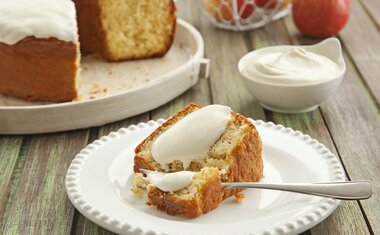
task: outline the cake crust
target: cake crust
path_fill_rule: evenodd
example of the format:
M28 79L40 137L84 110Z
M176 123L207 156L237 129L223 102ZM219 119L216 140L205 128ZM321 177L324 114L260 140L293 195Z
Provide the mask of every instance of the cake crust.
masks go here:
M78 45L72 42L66 42L55 38L39 39L31 36L25 38L14 45L9 45L0 42L0 93L32 101L46 101L57 102L70 101L76 98L77 94L76 87L76 79L79 67L79 52Z
M205 185L203 193L208 196L201 196L196 200L185 200L179 199L168 193L163 192L155 187L150 193L148 189L148 204L156 206L158 209L163 210L172 215L179 214L185 214L191 218L199 216L217 207L221 201L242 191L242 189L229 189L221 191L221 182L258 182L263 176L262 143L255 126L246 118L240 114L232 113L232 119L235 125L247 125L248 127L244 134L233 148L227 152L226 159L229 166L226 179L219 179ZM159 166L151 164L147 159L143 158L140 153L150 141L151 142L166 129L185 116L201 107L195 104L191 104L169 119L152 133L142 142L135 148L134 169L135 172L139 172L140 169L161 170Z
M100 52L104 51L104 46L106 45L105 38L105 32L102 27L101 22L100 16L101 12L99 5L96 0L74 0L77 15L78 33L80 37L80 49L83 54L87 54L94 53L100 51Z
M149 186L147 193L148 200L147 204L157 207L157 209L162 210L171 215L183 214L190 218L194 218L206 213L218 207L221 202L223 197L220 180L220 176L217 174L209 178L205 184L203 184L199 190L199 193L193 198L189 200L186 200L179 198L174 194L170 192L164 192L157 188L153 186Z
M229 161L228 182L256 182L260 180L263 176L262 144L261 139L255 127L248 119L241 115L235 113L236 117L235 121L243 123L248 125L249 129L241 140L231 151L227 153L227 160ZM238 193L242 191L241 189L228 189L223 191L223 200Z

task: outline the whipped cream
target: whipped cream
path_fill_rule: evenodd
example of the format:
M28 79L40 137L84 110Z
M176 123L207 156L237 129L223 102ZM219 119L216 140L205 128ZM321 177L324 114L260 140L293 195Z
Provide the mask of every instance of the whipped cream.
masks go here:
M159 163L161 167L166 168L166 164L170 163L176 160L181 161L185 169L189 166L192 161L199 160L206 156L209 149L218 139L226 129L228 123L231 117L231 109L228 107L220 105L210 105L202 108L191 113L180 120L163 133L153 142L151 151L154 160Z
M259 54L251 58L251 59L242 70L242 74L247 77L257 80L261 80L265 82L270 82L280 84L304 84L333 79L338 77L341 72L340 66L334 62L327 57L310 52L300 47L296 46L281 52L272 52Z
M63 41L71 41L77 44L78 40L77 27L75 6L72 0L0 0L0 42L10 45L13 45L26 37L31 36L38 38L46 38L53 37Z
M193 178L195 174L194 172L186 171L180 171L178 172L160 174L162 173L152 173L148 174L146 178L149 182L151 184L156 187L165 192L172 192L180 190L185 188L189 186L192 182Z

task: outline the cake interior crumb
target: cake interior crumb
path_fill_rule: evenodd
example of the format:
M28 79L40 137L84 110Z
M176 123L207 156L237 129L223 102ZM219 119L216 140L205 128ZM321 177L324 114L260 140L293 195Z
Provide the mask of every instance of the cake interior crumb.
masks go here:
M152 156L151 149L151 145L154 141L154 140L145 147L141 154L147 161L157 169L164 172L175 172L187 170L188 171L198 172L205 167L215 167L219 169L221 174L221 181L228 181L228 177L229 163L227 157L228 151L240 141L240 136L245 132L249 125L236 125L232 119L227 126L226 130L219 138L210 148L206 156L201 157L198 161L192 161L189 166L185 169L181 161L175 161L164 166L160 166L157 162L155 162ZM166 128L167 130L170 126Z
M235 197L236 202L242 203L241 202L245 199L245 194L243 193L238 193L234 195Z

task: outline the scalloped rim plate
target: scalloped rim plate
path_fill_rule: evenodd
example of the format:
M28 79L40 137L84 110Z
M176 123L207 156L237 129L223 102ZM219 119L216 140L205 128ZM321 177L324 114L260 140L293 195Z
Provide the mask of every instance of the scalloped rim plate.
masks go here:
M240 204L232 198L227 199L216 209L198 218L190 219L180 216L171 216L145 205L145 198L136 198L130 191L132 184L134 147L165 121L159 120L131 126L109 134L90 144L77 155L70 165L66 177L66 191L72 203L82 214L95 223L111 231L121 234L141 234L145 235L164 234L258 234L297 234L311 228L319 223L334 211L339 204L339 200L286 192L256 189L244 190L245 198ZM345 181L344 171L337 157L328 150L325 146L309 136L280 125L276 125L270 122L256 121L251 120L255 125L262 139L263 145L264 173L263 182L302 182Z

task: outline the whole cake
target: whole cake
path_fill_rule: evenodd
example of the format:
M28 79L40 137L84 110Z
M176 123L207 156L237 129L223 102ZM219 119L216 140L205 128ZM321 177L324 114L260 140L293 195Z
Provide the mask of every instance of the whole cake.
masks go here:
M156 206L159 210L163 210L172 215L183 214L191 218L199 216L217 207L225 199L239 193L242 189L221 189L221 182L255 182L260 180L263 175L262 144L256 128L247 118L233 112L227 106L215 105L202 107L191 104L168 120L135 148L134 168L135 176L133 192L137 194L147 194L148 200L148 205ZM175 172L173 179L167 178L154 180L147 178L141 173L141 169L168 173ZM184 187L177 187L181 182L185 182Z
M77 84L80 57L79 42L83 53L99 53L105 59L109 61L116 61L147 58L161 56L165 54L172 44L176 24L175 9L172 0L75 0L75 4L70 0L0 0L0 93L33 101L49 101L56 102L71 101L77 97ZM79 28L79 41L78 38L78 26Z

